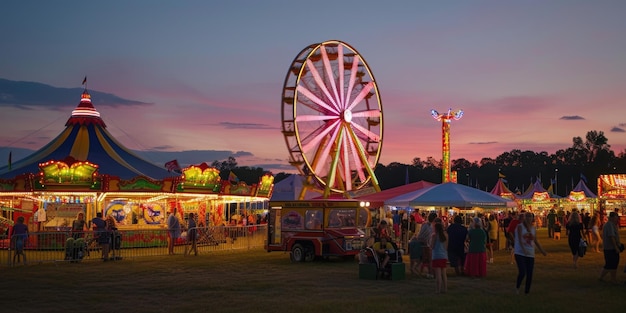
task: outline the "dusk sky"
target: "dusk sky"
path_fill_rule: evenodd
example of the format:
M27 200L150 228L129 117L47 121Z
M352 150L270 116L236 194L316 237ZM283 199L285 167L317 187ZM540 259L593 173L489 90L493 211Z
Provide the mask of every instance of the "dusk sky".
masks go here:
M86 74L88 90L108 93L130 101L115 103L92 101L111 133L129 149L170 151L203 150L233 151L240 165L258 166L275 171L294 171L287 162L288 152L281 131L281 90L289 66L298 53L308 45L334 39L343 41L355 48L369 64L380 90L384 119L384 135L380 162L386 165L391 162L411 163L414 157L441 159L441 124L431 117L430 110L464 109L465 116L451 125L451 158L477 161L516 149L553 153L572 146L572 137L583 137L591 130L604 131L612 150L620 154L626 147L626 1L335 1L135 1L3 1L0 5L0 79L41 83L59 88L79 88ZM9 147L39 149L62 131L65 123L80 100L80 90L65 104L48 101L53 95L37 94L32 97L40 100L28 105L0 94L0 151L7 156Z

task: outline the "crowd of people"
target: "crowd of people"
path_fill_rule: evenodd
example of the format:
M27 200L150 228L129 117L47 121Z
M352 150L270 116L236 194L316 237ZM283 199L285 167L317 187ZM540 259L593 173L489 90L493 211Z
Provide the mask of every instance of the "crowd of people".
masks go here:
M438 216L434 211L427 215L416 210L409 217L410 223L408 228L410 236L407 246L410 261L409 270L411 275L435 280L435 293L447 293L447 278L446 269L448 262L456 275L474 278L481 278L487 276L487 265L494 262L494 246L498 245L498 234L501 229L506 240L505 249L510 252L510 263L517 265L517 275L515 280L516 292L528 294L532 285L536 253L548 256L537 235L539 217L529 211L511 211L500 217L495 213L484 216L479 214L469 220L469 226L464 224L465 218L458 214L454 215L451 223L447 223L447 217ZM546 217L549 238L559 240L562 226L572 258L572 267L577 269L579 258L583 256L588 245L595 252L604 254L604 265L598 280L603 281L608 275L610 283L617 283L616 273L619 262L619 254L625 249L619 238L619 217L617 212L610 212L607 221L603 225L601 213L597 212L593 215L576 210L559 217L553 208ZM401 222L399 228L394 227L393 217L389 223L387 218L380 221L374 232L376 238L384 237L387 242L403 231Z

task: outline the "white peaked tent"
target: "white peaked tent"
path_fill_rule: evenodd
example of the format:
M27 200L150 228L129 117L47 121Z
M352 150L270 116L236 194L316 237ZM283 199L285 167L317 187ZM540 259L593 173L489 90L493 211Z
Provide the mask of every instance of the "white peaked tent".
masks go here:
M385 201L385 205L390 205L404 207L428 206L445 207L469 208L471 207L494 208L517 207L516 202L508 200L496 195L471 187L451 182L448 182L407 193Z
M306 178L300 175L293 174L288 177L275 184L270 201L282 201L297 200L303 187L303 183L305 182ZM305 200L312 199L321 196L321 194L313 191L308 191L305 195Z

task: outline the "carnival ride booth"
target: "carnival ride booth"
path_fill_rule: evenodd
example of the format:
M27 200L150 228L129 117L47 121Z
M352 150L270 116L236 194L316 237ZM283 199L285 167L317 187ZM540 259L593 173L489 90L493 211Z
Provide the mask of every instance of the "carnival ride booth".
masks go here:
M604 208L606 216L611 211L617 211L621 221L619 223L621 227L626 227L626 174L608 174L598 176L598 204L600 208Z
M66 123L66 128L48 144L31 155L10 165L0 168L0 204L13 210L8 218L16 218L16 213L25 215L30 231L68 231L78 213L84 213L87 221L95 217L97 212L102 212L105 217L113 217L119 230L164 229L168 211L175 206L182 219L187 213L194 212L199 216L198 226L223 225L231 213L230 208L235 207L235 211L248 208L261 209L266 207L273 188L273 177L269 174L263 175L258 184L248 185L244 182L221 181L219 171L204 163L183 168L180 173L172 172L141 158L115 140L107 130L104 122L92 104L90 94L85 90L82 94L80 103Z

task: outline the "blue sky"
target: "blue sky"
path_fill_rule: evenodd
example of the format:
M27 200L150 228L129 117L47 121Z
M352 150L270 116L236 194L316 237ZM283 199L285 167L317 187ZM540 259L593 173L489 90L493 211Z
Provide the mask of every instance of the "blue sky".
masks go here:
M408 163L415 157L441 159L441 125L430 116L430 110L464 109L465 116L451 125L452 159L478 160L515 149L553 152L571 147L573 137L584 137L589 130L603 131L616 154L626 149L626 61L626 1L615 1L253 1L136 1L7 1L0 3L0 79L37 82L60 88L80 88L83 77L87 74L89 89L131 100L123 103L93 102L113 135L130 149L167 151L212 150L239 152L239 164L289 170L287 149L280 131L280 96L284 79L293 58L306 46L332 39L342 40L357 49L373 70L382 99L385 124L381 163L397 162ZM57 135L80 99L80 92L65 105L50 105L44 100L51 95L38 94L42 103L27 106L0 100L0 147L38 149Z

